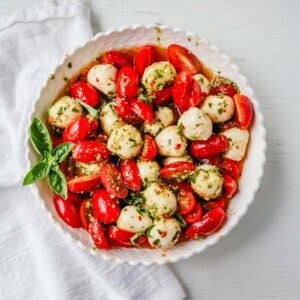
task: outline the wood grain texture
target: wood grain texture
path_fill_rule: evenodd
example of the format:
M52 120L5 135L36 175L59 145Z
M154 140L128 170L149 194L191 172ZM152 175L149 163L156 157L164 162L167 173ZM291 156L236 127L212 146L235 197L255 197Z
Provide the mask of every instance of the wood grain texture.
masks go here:
M300 8L300 1L259 0L245 1L232 0L226 1L196 1L154 0L148 1L134 0L130 1L116 0L90 0L94 33L126 25L160 23L182 28L206 38L228 55L238 64L256 92L257 98L260 102L267 130L267 161L261 187L252 206L238 226L223 240L203 253L170 266L185 287L189 299L300 299L300 167L299 155L300 149L300 40L299 36L300 22L299 14ZM0 16L12 13L16 8L21 9L40 2L36 0L19 1L15 0L8 1L0 0Z

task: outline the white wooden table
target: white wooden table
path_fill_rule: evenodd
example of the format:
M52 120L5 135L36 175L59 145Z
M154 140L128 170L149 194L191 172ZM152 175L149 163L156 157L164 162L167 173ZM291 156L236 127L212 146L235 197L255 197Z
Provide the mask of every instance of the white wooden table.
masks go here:
M206 252L170 266L184 286L189 299L300 299L300 162L299 158L300 146L300 21L300 1L261 1L257 0L247 1L217 1L193 0L185 1L165 0L135 0L131 1L113 0L90 0L94 33L125 25L161 23L179 27L204 37L234 59L255 89L257 97L260 101L266 124L268 148L265 172L260 191L246 216L228 236ZM18 9L22 9L43 2L39 0L0 0L0 16L9 14Z

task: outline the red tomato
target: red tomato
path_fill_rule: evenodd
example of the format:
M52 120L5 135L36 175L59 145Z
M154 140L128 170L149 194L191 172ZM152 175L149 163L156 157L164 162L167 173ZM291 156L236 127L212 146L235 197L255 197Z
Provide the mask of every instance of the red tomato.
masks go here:
M68 188L68 190L74 193L80 193L89 192L94 190L98 187L101 182L101 180L100 173L95 173L97 174L81 176L77 176L71 179L67 182Z
M227 174L223 174L224 182L223 184L224 194L223 196L229 198L230 198L236 193L237 189L237 184L235 180L230 176Z
M144 144L140 157L143 160L153 160L158 153L158 148L154 138L150 135L146 134L144 137Z
M62 137L55 134L51 134L51 138L52 142L54 148L59 145L63 143L64 142Z
M103 56L101 60L102 63L107 64L113 64L115 67L120 68L127 66L129 66L133 63L131 63L131 59L125 54L121 52L117 51L107 51Z
M54 203L56 211L63 221L72 227L75 228L81 227L81 224L79 207L78 203L69 200L68 198L65 200L61 197L55 194L54 199Z
M206 213L201 220L193 224L187 229L186 234L187 239L196 239L201 236L207 236L211 234L216 231L220 227L223 222L225 218L225 213L223 209L218 207L217 207Z
M176 68L177 71L186 71L191 74L195 74L199 73L202 69L203 68L201 63L199 60L192 52L185 48L179 45L173 44L168 46L167 51L167 55L168 59L172 65Z
M227 202L225 199L226 198L221 197L215 200L212 200L208 201L203 205L206 210L211 210L218 207L224 209L226 208Z
M129 188L137 192L139 192L142 184L139 172L139 170L135 161L133 160L122 160L120 164L120 170L123 178L128 188Z
M126 99L124 99L117 97L115 100L115 107L114 105L115 110L120 117L126 122L133 124L135 124L139 123L139 119L132 109L131 105L129 103Z
M247 96L239 94L236 94L233 98L235 103L237 115L237 119L239 124L240 129L247 129L251 124L253 117L253 108L250 100Z
M99 105L100 101L100 97L98 92L96 88L90 84L86 82L82 81L80 81L73 83L70 87L70 94L72 97L77 98L81 100L87 104L93 107L95 107Z
M106 159L110 156L110 151L109 151L104 143L93 140L94 141L89 141L85 140L87 141L80 141L76 143L72 150L72 155L75 160L79 162L85 163L100 162Z
M90 223L93 215L93 211L92 204L90 199L85 199L85 200L81 202L80 209L80 216L83 227L83 228L87 230Z
M103 189L100 189L95 192L92 198L92 204L94 212L94 216L103 223L105 224L109 224L115 222L118 218L120 213L120 209L119 204L117 200L111 196L109 192Z
M161 105L163 104L172 98L172 94L173 88L172 86L165 88L161 90L154 92L154 97L155 97L153 101L155 105Z
M189 162L175 162L168 164L161 168L160 173L161 178L167 180L174 180L181 181L186 179L191 173L195 171L196 167L193 163Z
M210 90L210 94L215 95L220 95L218 94L227 95L231 97L240 92L239 91L237 85L232 81L228 79L218 75L219 76L215 76L212 81Z
M120 198L122 199L127 197L128 191L126 186L123 180L122 176L120 172L114 164L110 163L107 163L102 166L101 171L100 169L101 180L104 186L108 192L112 197Z
M177 200L179 209L178 212L179 214L184 215L189 214L195 208L196 202L195 196L194 196L192 192L185 190L180 190L178 194L177 195Z
M82 202L82 201L78 194L74 193L68 192L68 197L67 199L72 202L79 204Z
M224 171L225 171L231 176L236 179L240 176L240 172L241 172L240 168L237 162L227 158L224 157L219 161L218 166Z
M135 233L120 229L116 226L113 226L113 225L109 227L108 232L108 236L112 244L116 246L132 247L133 245L130 240L134 235Z
M134 113L135 114L145 122L151 124L153 123L154 117L154 113L151 105L146 103L143 101L136 99L132 99L130 105L131 103L131 108Z
M204 141L194 141L191 143L190 150L191 155L195 157L200 159L210 157L222 153L229 147L229 143L226 137L222 135L212 135L208 140Z
M119 72L118 73L116 83L116 92L118 97L128 99L132 99L137 97L139 87L138 76L137 72L136 71L133 67L126 66L126 67L121 68Z
M192 188L191 184L188 182L170 182L169 184L173 190L174 189L175 191L179 191L183 190L188 191L193 193L195 191Z
M157 55L157 51L155 46L149 45L148 45L139 49L134 59L134 66L139 76L142 77L142 76L144 72L145 68L152 64L155 60Z
M193 106L198 106L202 100L203 96L202 95L200 86L198 82L189 74L185 71L181 71L176 77L174 83L172 92L174 101L174 103L185 110Z
M98 219L93 219L89 224L88 230L94 242L96 247L100 249L104 249L107 250L111 248L111 247L106 236L105 235L104 229L101 223Z
M183 216L186 223L191 224L197 222L201 219L202 215L202 210L201 206L197 201L196 203L193 210L189 213Z
M96 131L98 124L96 120L92 120L88 118L84 117L80 117L76 119L66 127L63 133L63 141L66 142L76 142L85 140L87 137ZM96 122L96 126L95 124L94 122Z

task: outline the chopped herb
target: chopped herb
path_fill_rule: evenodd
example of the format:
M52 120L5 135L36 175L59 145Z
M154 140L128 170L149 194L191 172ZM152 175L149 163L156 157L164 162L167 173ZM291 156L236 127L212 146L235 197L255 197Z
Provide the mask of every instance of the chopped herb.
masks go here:
M64 76L66 77L63 77L63 80L67 82L69 81L68 77Z
M177 127L178 127L177 133L180 135L183 135L184 125L181 123L179 123Z
M155 245L159 245L160 244L160 240L158 239L157 239L153 241L154 246Z
M53 80L55 79L55 75L54 74L50 74L50 79Z
M180 214L176 212L174 215L175 217L178 221L181 227L186 227L187 225L187 224L182 216L181 214L180 216Z
M208 105L211 109L212 106L212 103L210 102L209 101Z
M153 237L151 235L151 231L155 226L156 225L151 225L146 231L146 236L149 237Z
M74 112L79 112L79 109L77 107L73 107L72 110Z
M72 63L70 61L67 65L67 66L70 70L72 67Z
M138 99L148 104L151 104L155 98L155 96L150 94L145 94L141 93L138 95Z

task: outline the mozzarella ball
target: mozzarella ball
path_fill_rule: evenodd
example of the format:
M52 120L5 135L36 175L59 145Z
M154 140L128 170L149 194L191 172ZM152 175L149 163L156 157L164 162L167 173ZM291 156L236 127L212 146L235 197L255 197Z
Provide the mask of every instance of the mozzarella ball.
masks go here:
M200 86L201 90L201 92L207 95L209 94L210 88L210 84L208 80L204 75L200 74L197 74L192 77L195 79L196 79Z
M142 212L138 210L136 206L132 206L128 205L130 206L125 206L121 211L117 221L117 227L120 229L135 233L139 232L143 232L152 225L152 220L147 214Z
M153 216L171 216L176 210L177 206L177 202L175 194L166 186L160 183L152 183L144 190L143 194L145 198L145 207L149 212Z
M73 98L68 96L64 96L57 101L49 108L48 115L48 121L50 125L59 128L63 129L83 114L83 110L79 102Z
M76 171L76 175L82 176L87 175L92 175L97 173L100 172L102 165L106 162L104 161L97 163L84 163L76 161L75 163Z
M144 124L143 128L144 132L149 133L153 136L155 136L164 128L163 124L159 121L158 120L154 120L152 124L150 124L146 122L144 122Z
M161 62L156 62L147 67L144 72L142 78L142 84L145 88L148 91L152 91L152 92L161 90L166 86L168 86L172 84L176 76L176 71L173 65L171 64L167 61L159 61Z
M129 159L137 156L140 151L142 147L143 140L141 134L139 130L133 126L125 123L122 127L114 129L109 137L107 144L107 148L113 153L117 155L123 159Z
M214 123L218 123L225 122L232 118L233 114L234 114L235 106L233 99L231 97L224 95L211 95L207 97L206 97L201 107L202 111L204 111L210 118Z
M155 119L161 122L163 126L163 127L167 127L173 124L175 120L175 116L173 111L170 107L166 106L159 106L157 111L155 113Z
M155 161L143 161L138 160L137 163L138 168L141 179L144 185L147 185L148 183L157 181L160 171L160 167L159 164Z
M169 248L176 244L178 241L180 236L181 230L181 228L179 222L174 218L170 218L166 219L162 218L153 222L153 227L147 232L148 238L149 243L153 246L160 249L164 250Z
M164 128L156 137L155 140L158 147L159 153L160 155L165 156L171 156L178 157L182 155L185 151L187 147L187 142L185 137L181 134L180 135L179 128L175 125Z
M99 117L101 125L102 128L105 134L110 135L113 130L122 126L126 124L125 123L119 116L116 112L112 103L107 103L102 106L101 111Z
M221 134L225 136L228 140L229 142L229 146L228 150L224 153L224 157L237 161L239 161L243 159L245 155L249 138L249 134L248 130L243 130L239 128L235 127L224 131L219 134Z
M221 195L222 191L223 182L224 180L220 172L218 167L209 164L205 164L199 166L196 171L193 179L191 184L194 191L203 199L208 200L217 198Z
M182 131L183 135L190 140L207 140L212 134L213 128L212 123L209 117L202 111L199 108L195 107L191 107L181 115L178 121L178 126Z
M182 156L178 157L167 157L163 160L163 164L165 165L176 162L193 162L192 157L187 153L183 154Z
M117 69L114 65L110 64L100 64L93 66L89 71L87 75L87 81L101 92L110 98L114 98L116 93L116 79L118 70Z

